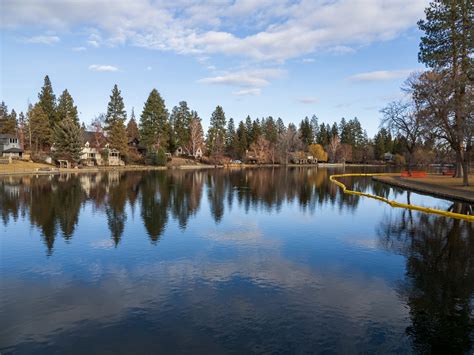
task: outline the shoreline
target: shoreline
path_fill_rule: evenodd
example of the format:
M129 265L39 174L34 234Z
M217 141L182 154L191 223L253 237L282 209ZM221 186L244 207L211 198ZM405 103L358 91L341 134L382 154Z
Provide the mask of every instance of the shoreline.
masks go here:
M474 204L474 191L468 191L460 189L456 189L451 187L433 183L429 183L422 181L416 181L404 179L398 176L374 176L371 178L375 181L396 187L427 195L438 198L453 200Z
M270 168L285 168L289 167L314 168L332 168L355 167L386 167L386 165L370 164L353 164L331 163L320 163L316 164L251 164L229 165L210 165L206 164L196 165L157 166L136 165L120 166L89 167L80 169L70 168L44 167L44 169L50 168L51 170L41 170L41 168L18 168L18 170L4 171L3 172L0 166L0 176L21 175L52 175L66 173L93 173L111 171L153 171L176 170L189 170L212 169L225 169Z

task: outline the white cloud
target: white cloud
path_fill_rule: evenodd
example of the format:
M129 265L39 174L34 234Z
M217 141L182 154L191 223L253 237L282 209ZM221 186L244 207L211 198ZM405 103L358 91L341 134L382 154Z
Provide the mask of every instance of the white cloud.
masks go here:
M26 43L41 44L52 45L59 42L60 40L61 39L57 36L51 35L41 35L37 36L34 36L22 39L24 40L22 41Z
M296 3L290 0L234 1L195 1L183 0L171 2L164 1L138 0L132 2L125 0L82 0L65 0L61 2L46 0L4 0L2 27L10 28L33 27L52 29L80 28L87 26L95 28L97 38L88 38L89 45L98 46L103 42L109 45L129 43L136 46L202 56L217 54L242 57L263 61L282 61L307 55L319 50L346 53L355 45L367 45L376 41L383 41L395 38L406 30L415 26L417 20L423 16L423 11L429 0L339 0L325 1L303 0ZM237 28L245 28L245 36L237 32Z
M285 71L278 69L267 68L265 69L260 69L244 71L232 72L212 77L209 77L198 80L199 83L214 84L218 84L242 87L249 88L259 88L269 85L269 79L272 79L280 77L284 75Z
M304 63L311 63L315 62L315 59L313 58L303 58L302 61Z
M251 88L247 89L244 89L233 92L232 94L236 96L251 96L260 95L261 93L261 89L259 88Z
M328 52L332 54L339 55L350 54L355 53L355 49L353 48L352 47L339 45L340 46L329 47L327 50Z
M110 65L101 65L93 64L89 66L89 70L100 72L113 72L118 71L118 68L114 66Z
M405 69L403 70L391 70L393 71L385 70L368 72L356 74L349 77L349 80L359 82L383 81L397 79L406 77L414 70L410 69Z
M301 97L303 98L298 98L297 101L304 104L313 104L318 102L319 101L318 98L314 97Z
M87 49L86 47L80 46L78 47L73 47L72 50L77 52L86 51Z
M151 66L147 66L146 69L147 71L151 71L152 69L152 67Z

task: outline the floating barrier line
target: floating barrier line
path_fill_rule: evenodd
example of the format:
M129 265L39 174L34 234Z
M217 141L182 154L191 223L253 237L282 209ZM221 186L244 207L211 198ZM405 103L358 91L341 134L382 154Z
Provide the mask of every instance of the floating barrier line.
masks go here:
M344 193L362 196L378 200L384 202L388 204L392 207L409 209L426 213L438 215L446 217L465 220L470 222L474 222L474 216L446 211L415 205L411 205L395 201L379 196L371 194L347 189L347 187L341 182L337 180L337 178L348 177L359 177L386 176L390 176L393 174L385 173L375 173L373 174L336 174L329 177L330 181L334 183L340 187Z

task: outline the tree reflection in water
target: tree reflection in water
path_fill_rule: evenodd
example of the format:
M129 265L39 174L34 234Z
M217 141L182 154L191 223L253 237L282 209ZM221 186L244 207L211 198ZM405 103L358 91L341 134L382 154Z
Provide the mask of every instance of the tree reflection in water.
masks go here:
M387 216L378 227L379 243L386 249L400 254L406 257L406 276L399 288L399 294L406 302L410 310L411 325L405 330L412 340L414 351L421 353L437 353L450 354L465 353L471 349L473 338L473 317L471 305L474 289L474 232L473 223L409 211L392 210L391 217ZM453 203L450 209L460 213L467 213L472 207L461 203Z

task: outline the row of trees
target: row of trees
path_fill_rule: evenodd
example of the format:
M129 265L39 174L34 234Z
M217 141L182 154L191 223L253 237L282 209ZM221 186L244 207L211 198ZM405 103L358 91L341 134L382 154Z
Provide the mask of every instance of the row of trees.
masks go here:
M35 153L53 150L55 156L79 162L82 143L81 133L86 130L93 131L95 135L94 142L89 142L98 148L104 146L106 141L110 148L117 149L125 159L139 159L129 148L129 143L135 140L152 155L155 151L173 152L180 146L187 155L194 156L199 148L205 151L210 158L216 161L226 158L245 160L249 157L259 162L276 163L288 163L295 154L305 155L307 151L320 161L352 161L363 162L383 159L383 154L391 149L392 137L383 129L371 141L357 118L349 120L342 118L340 122L331 124L319 123L317 116L303 118L298 127L292 123L286 125L281 118L275 119L271 117L252 119L248 116L237 124L232 117L228 120L222 107L218 105L211 116L209 127L205 138L200 118L197 112L189 108L186 102L182 101L169 112L162 97L156 89L151 90L138 121L133 108L129 120L122 95L116 84L112 90L106 112L93 119L88 128L84 124L80 125L77 108L72 97L66 88L57 101L50 80L46 75L36 104L30 105L26 114L20 113L18 117L14 109L10 113L4 102L1 106L0 129L2 133L18 134L23 148ZM383 142L377 137L384 137Z

